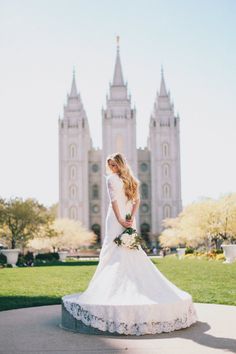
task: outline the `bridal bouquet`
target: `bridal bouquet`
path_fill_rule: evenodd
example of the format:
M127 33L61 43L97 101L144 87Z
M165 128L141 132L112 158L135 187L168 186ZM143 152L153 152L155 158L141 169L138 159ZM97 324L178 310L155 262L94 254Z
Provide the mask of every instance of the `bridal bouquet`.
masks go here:
M114 239L114 241L118 246L122 246L131 249L139 249L140 245L141 247L142 238L136 231L136 230L130 227L131 228L126 228L123 232ZM126 220L130 220L131 219L131 215L130 214L126 214Z

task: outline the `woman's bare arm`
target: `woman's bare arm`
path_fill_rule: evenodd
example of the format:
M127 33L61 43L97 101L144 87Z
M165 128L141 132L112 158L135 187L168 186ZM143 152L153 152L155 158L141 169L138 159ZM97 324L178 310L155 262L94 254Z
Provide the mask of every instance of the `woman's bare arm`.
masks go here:
M123 227L128 228L132 226L132 221L130 220L126 220L121 217L117 201L115 200L112 202L111 202L113 210L118 221Z
M133 205L131 215L131 219L132 221L139 207L140 203L140 198L138 198Z

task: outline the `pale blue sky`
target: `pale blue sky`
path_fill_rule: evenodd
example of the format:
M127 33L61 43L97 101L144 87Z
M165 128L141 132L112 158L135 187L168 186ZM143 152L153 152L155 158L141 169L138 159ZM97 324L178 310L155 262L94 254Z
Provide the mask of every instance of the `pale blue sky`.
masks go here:
M184 206L202 196L217 197L224 193L236 191L236 170L235 163L236 141L236 117L234 104L236 91L236 0L178 0L116 1L30 0L0 0L0 191L0 195L7 198L11 196L35 197L47 205L58 201L58 116L62 114L63 105L71 85L73 65L75 66L77 83L88 117L94 145L101 146L101 111L113 73L116 47L115 36L120 35L121 57L124 75L137 110L137 146L146 146L148 126L156 92L160 84L160 70L163 63L167 86L174 101L176 113L180 114L181 128L182 197Z

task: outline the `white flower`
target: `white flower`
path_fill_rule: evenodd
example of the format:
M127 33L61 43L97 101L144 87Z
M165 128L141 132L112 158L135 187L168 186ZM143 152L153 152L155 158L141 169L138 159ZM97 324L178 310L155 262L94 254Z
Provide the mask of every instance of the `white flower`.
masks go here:
M123 233L121 237L121 238L125 240L126 239L130 238L130 235L127 233Z
M129 233L124 233L123 235L122 233L121 239L122 243L125 247L129 247L131 246L133 242L132 235L127 234Z
M118 246L122 246L129 249L136 249L139 247L140 243L140 241L136 239L138 235L136 231L136 230L133 229L132 232L133 232L132 234L125 232L117 237L117 238L113 240L116 242ZM118 243L118 239L120 240Z

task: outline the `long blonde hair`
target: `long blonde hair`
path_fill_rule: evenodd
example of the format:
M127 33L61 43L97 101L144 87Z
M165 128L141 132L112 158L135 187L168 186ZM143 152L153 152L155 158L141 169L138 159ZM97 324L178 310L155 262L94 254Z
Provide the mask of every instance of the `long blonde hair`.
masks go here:
M116 163L118 168L118 172L117 173L119 177L123 180L124 186L124 190L126 197L130 200L134 201L139 198L139 183L138 179L134 177L133 173L130 166L128 164L124 155L118 152L113 154L109 155L106 160L106 168L108 172L110 169L109 165L109 161L112 161Z

